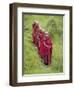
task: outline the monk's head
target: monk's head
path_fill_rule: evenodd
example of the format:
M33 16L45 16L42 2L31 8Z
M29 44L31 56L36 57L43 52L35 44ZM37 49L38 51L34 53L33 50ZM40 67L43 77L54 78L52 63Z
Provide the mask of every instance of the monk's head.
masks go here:
M45 36L48 37L49 35L49 33L47 32L45 32Z
M47 32L45 32L45 40L49 39L49 33Z
M32 25L33 27L34 28L36 24L35 20Z

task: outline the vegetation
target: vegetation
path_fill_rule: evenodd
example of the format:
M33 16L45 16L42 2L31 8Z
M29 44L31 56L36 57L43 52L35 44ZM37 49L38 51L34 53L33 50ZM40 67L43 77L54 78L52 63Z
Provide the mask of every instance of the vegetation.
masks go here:
M63 16L53 15L32 15L24 14L24 19L23 17L24 23L24 74L35 74L50 73L58 73L63 72ZM49 32L49 35L51 35L53 42L53 47L52 56L52 60L51 65L46 65L44 64L42 59L40 57L37 50L32 42L32 23L35 21L33 20L37 20L40 24L43 29L44 27L44 30Z

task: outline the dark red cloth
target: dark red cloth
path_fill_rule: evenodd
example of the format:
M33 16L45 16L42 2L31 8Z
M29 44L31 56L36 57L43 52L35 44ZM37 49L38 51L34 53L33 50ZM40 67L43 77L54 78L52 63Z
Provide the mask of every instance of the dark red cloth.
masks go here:
M39 26L37 25L33 25L32 29L33 31L32 36L33 42L37 47L37 38L39 30Z
M44 46L45 48L45 56L47 56L47 61L46 59L48 65L49 64L51 63L52 49L52 41L51 37L47 36L45 36Z
M40 29L37 36L37 40L38 44L37 43L38 47L37 45L38 49L40 48L40 44L43 40L44 36L44 31L43 33Z
M45 50L44 43L43 37L39 42L39 52L42 58L45 54Z

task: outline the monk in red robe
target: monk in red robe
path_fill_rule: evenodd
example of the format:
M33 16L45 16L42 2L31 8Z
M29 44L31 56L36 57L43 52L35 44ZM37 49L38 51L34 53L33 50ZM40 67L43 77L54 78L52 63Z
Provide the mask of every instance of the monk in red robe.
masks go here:
M35 21L32 26L33 31L32 35L33 39L33 43L37 46L37 38L40 28L40 26L38 22L36 21Z
M33 32L32 30L32 36L33 42L36 46L36 36L38 28L38 22L37 21L34 21L33 25L32 23L32 28Z
M48 33L45 33L44 42L45 52L44 59L44 63L48 65L49 64L51 64L51 60L52 52L52 40L50 36L49 37Z

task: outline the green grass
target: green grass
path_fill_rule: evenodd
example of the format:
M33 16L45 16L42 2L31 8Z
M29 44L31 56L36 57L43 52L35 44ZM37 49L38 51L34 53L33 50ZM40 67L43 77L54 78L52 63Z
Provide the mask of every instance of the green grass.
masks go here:
M63 72L63 16L43 15L30 15L24 14L24 19L23 17L24 21L24 74L35 74L50 73L58 73ZM38 20L41 26L41 27L45 29L45 31L48 31L52 38L53 42L53 46L52 57L52 61L51 65L48 65L48 66L44 64L42 59L40 57L37 50L32 42L32 23L35 21L33 20Z

